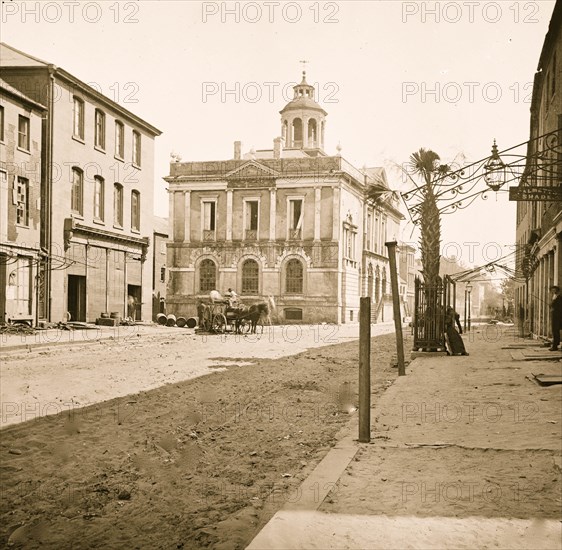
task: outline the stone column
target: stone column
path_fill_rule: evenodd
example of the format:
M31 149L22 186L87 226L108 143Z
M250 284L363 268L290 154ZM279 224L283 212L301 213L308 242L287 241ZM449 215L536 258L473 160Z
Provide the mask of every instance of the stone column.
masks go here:
M226 193L226 241L232 241L232 231L233 209L233 193L232 189L228 189Z
M332 214L333 220L332 236L332 240L338 241L340 237L339 231L340 227L340 215L339 211L340 191L339 187L333 187L333 210Z
M184 242L189 244L190 240L191 216L191 191L188 190L184 192Z
M174 202L175 192L170 189L168 190L169 197L169 237L170 241L174 242Z
M314 229L314 241L320 241L321 231L321 188L316 186L315 191L315 206Z
M275 241L276 237L276 189L270 189L270 208L269 212L270 216L269 235L269 241Z

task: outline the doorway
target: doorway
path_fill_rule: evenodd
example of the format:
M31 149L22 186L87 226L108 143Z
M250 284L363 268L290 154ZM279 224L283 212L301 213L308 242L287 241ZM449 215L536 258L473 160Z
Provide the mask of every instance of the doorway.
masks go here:
M141 286L135 285L128 285L127 288L128 295L127 310L127 316L132 318L132 320L136 321L140 321L142 318L142 293ZM129 298L133 298L134 302Z
M74 321L85 322L86 320L86 276L68 275L68 306L67 310L70 315L70 320Z

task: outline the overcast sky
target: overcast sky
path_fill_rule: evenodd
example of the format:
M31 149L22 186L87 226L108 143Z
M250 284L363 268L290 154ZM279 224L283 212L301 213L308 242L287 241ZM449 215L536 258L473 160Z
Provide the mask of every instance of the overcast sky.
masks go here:
M502 150L529 139L529 112L533 78L555 1L443 2L359 1L327 2L287 2L111 1L97 2L41 2L2 3L2 41L63 68L158 127L164 134L156 140L155 214L167 216L166 183L160 179L168 173L170 151L178 152L184 161L232 159L234 140L242 140L244 150L272 148L272 139L280 134L280 111L291 98L291 87L300 77L304 59L309 83L317 85L317 98L327 112L326 153L335 155L338 142L342 145L342 156L357 166L386 166L391 188L406 190L406 185L392 166L403 162L420 147L432 148L447 162L460 154L469 162L488 156L494 137ZM505 247L515 241L515 206L504 193L472 205L469 209L443 218L444 254L460 253L465 264L494 259L500 252L495 243ZM411 224L404 224L399 240L415 240Z

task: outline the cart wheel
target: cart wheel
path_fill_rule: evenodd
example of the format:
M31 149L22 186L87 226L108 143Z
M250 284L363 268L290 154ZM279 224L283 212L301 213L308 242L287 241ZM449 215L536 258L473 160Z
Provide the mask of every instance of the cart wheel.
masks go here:
M212 327L211 327L213 332L217 333L221 333L221 334L225 332L227 324L226 317L222 314L215 314L213 318Z

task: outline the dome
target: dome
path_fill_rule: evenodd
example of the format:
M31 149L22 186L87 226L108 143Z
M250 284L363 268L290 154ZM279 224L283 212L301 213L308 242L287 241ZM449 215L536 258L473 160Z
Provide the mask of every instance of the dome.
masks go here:
M319 112L326 116L327 112L314 100L315 92L315 88L306 82L306 72L303 70L303 77L301 83L293 87L294 91L294 98L279 112L282 114L292 111L311 110Z

